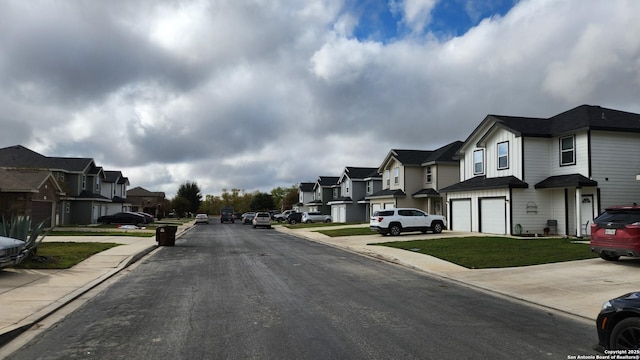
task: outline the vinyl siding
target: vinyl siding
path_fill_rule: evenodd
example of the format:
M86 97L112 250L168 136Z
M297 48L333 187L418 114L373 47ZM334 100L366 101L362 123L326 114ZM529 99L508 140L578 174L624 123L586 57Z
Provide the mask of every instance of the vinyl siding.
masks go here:
M554 137L549 143L550 150L549 151L550 155L551 175L581 174L589 178L588 147L588 136L587 132L575 133L575 149L576 153L575 155L576 161L575 165L560 166L560 138L566 136Z
M537 183L549 177L551 172L551 166L549 161L550 153L549 139L535 138L526 138L522 143L524 151L524 163L526 167L524 170L524 176L522 180L528 183L531 188Z
M592 131L591 136L591 157L592 179L598 182L600 190L600 208L596 212L601 212L605 207L620 204L628 204L634 202L640 202L640 181L636 181L636 174L640 173L640 138L639 134L614 132Z
M439 164L431 167L435 169L433 181L431 187L438 191L442 188L459 182L460 180L459 165L457 164L447 165L443 164Z

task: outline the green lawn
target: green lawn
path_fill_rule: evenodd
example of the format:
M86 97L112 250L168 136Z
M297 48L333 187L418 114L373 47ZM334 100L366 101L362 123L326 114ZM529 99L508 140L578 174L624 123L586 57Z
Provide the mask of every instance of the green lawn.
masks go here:
M595 258L599 256L591 252L588 244L578 243L572 243L570 239L564 238L520 238L498 237L462 237L458 238L436 238L432 239L400 242L392 242L369 244L398 248L430 255L472 269L516 267Z
M75 265L93 255L119 245L114 243L88 243L66 242L44 242L37 246L37 258L25 260L14 268L23 269L65 269L70 268Z
M47 233L47 237L52 236L121 236L144 237L151 237L155 236L155 228L153 232L141 230L113 231L104 230L96 231L71 231L51 231Z
M368 235L377 234L377 232L373 232L368 226L366 227L360 227L346 228L338 229L320 230L316 231L318 232L331 237L347 236L364 235Z

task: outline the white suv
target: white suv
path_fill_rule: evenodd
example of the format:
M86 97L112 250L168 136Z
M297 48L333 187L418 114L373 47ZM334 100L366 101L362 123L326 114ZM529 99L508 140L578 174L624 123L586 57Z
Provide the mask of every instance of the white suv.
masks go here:
M441 233L446 227L446 219L440 215L430 215L421 210L413 208L394 208L375 211L370 220L370 229L384 235L390 234L396 236L402 232L415 231L420 231L424 233L431 231L434 233Z

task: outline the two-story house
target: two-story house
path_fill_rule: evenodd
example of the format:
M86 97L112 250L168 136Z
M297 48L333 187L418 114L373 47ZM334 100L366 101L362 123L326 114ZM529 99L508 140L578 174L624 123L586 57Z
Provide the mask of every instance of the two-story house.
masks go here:
M101 194L101 187L106 175L102 168L96 165L93 159L89 158L61 157L47 157L22 146L18 145L0 149L0 168L11 170L38 170L50 172L60 190L60 196L55 205L55 209L52 213L53 218L52 225L88 224L96 222L97 218L104 214L105 209L104 205L111 203L111 198ZM43 208L36 213L44 213ZM45 207L40 204L38 206Z
M365 199L368 190L381 187L381 180L377 173L377 168L363 167L345 167L334 188L339 188L338 196L327 203L331 206L331 215L334 222L367 222L369 217L369 201Z
M141 187L135 187L126 191L126 199L131 205L131 211L145 212L154 216L159 219L167 216L168 210L168 201L166 200L166 196L164 192L153 192Z
M334 188L338 181L339 177L333 176L319 176L313 186L313 199L306 204L308 207L309 211L318 211L324 214L331 214L331 207L328 203L334 198Z
M309 205L306 205L314 199L314 187L315 183L309 182L301 182L298 186L298 193L299 199L297 205L293 207L299 212L311 211Z
M583 105L549 118L540 118L488 115L468 137L458 152L460 182L444 188L449 206L449 227L454 230L501 234L538 234L547 229L554 234L582 237L589 234L591 221L606 206L635 202L640 196L640 184L636 180L636 173L640 165L640 115L596 106Z
M119 212L131 210L131 204L127 199L127 188L130 184L128 178L124 176L121 171L110 171L104 170L104 176L100 190L100 194L105 197L111 199L111 203L104 204L102 214L105 215L113 214Z
M435 150L406 150L392 149L387 155L378 169L378 173L382 175L382 190L366 196L370 203L372 212L386 208L411 207L424 210L428 213L442 215L446 214L443 197L440 193L440 189L459 181L459 166L455 155L463 142L455 141Z

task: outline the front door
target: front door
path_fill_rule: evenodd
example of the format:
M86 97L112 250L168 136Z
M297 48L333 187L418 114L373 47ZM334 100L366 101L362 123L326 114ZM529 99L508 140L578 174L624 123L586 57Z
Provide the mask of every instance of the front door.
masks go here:
M593 195L583 195L581 202L581 217L580 215L581 223L581 233L582 233L588 236L590 235L590 227L593 221L594 216L594 212Z

